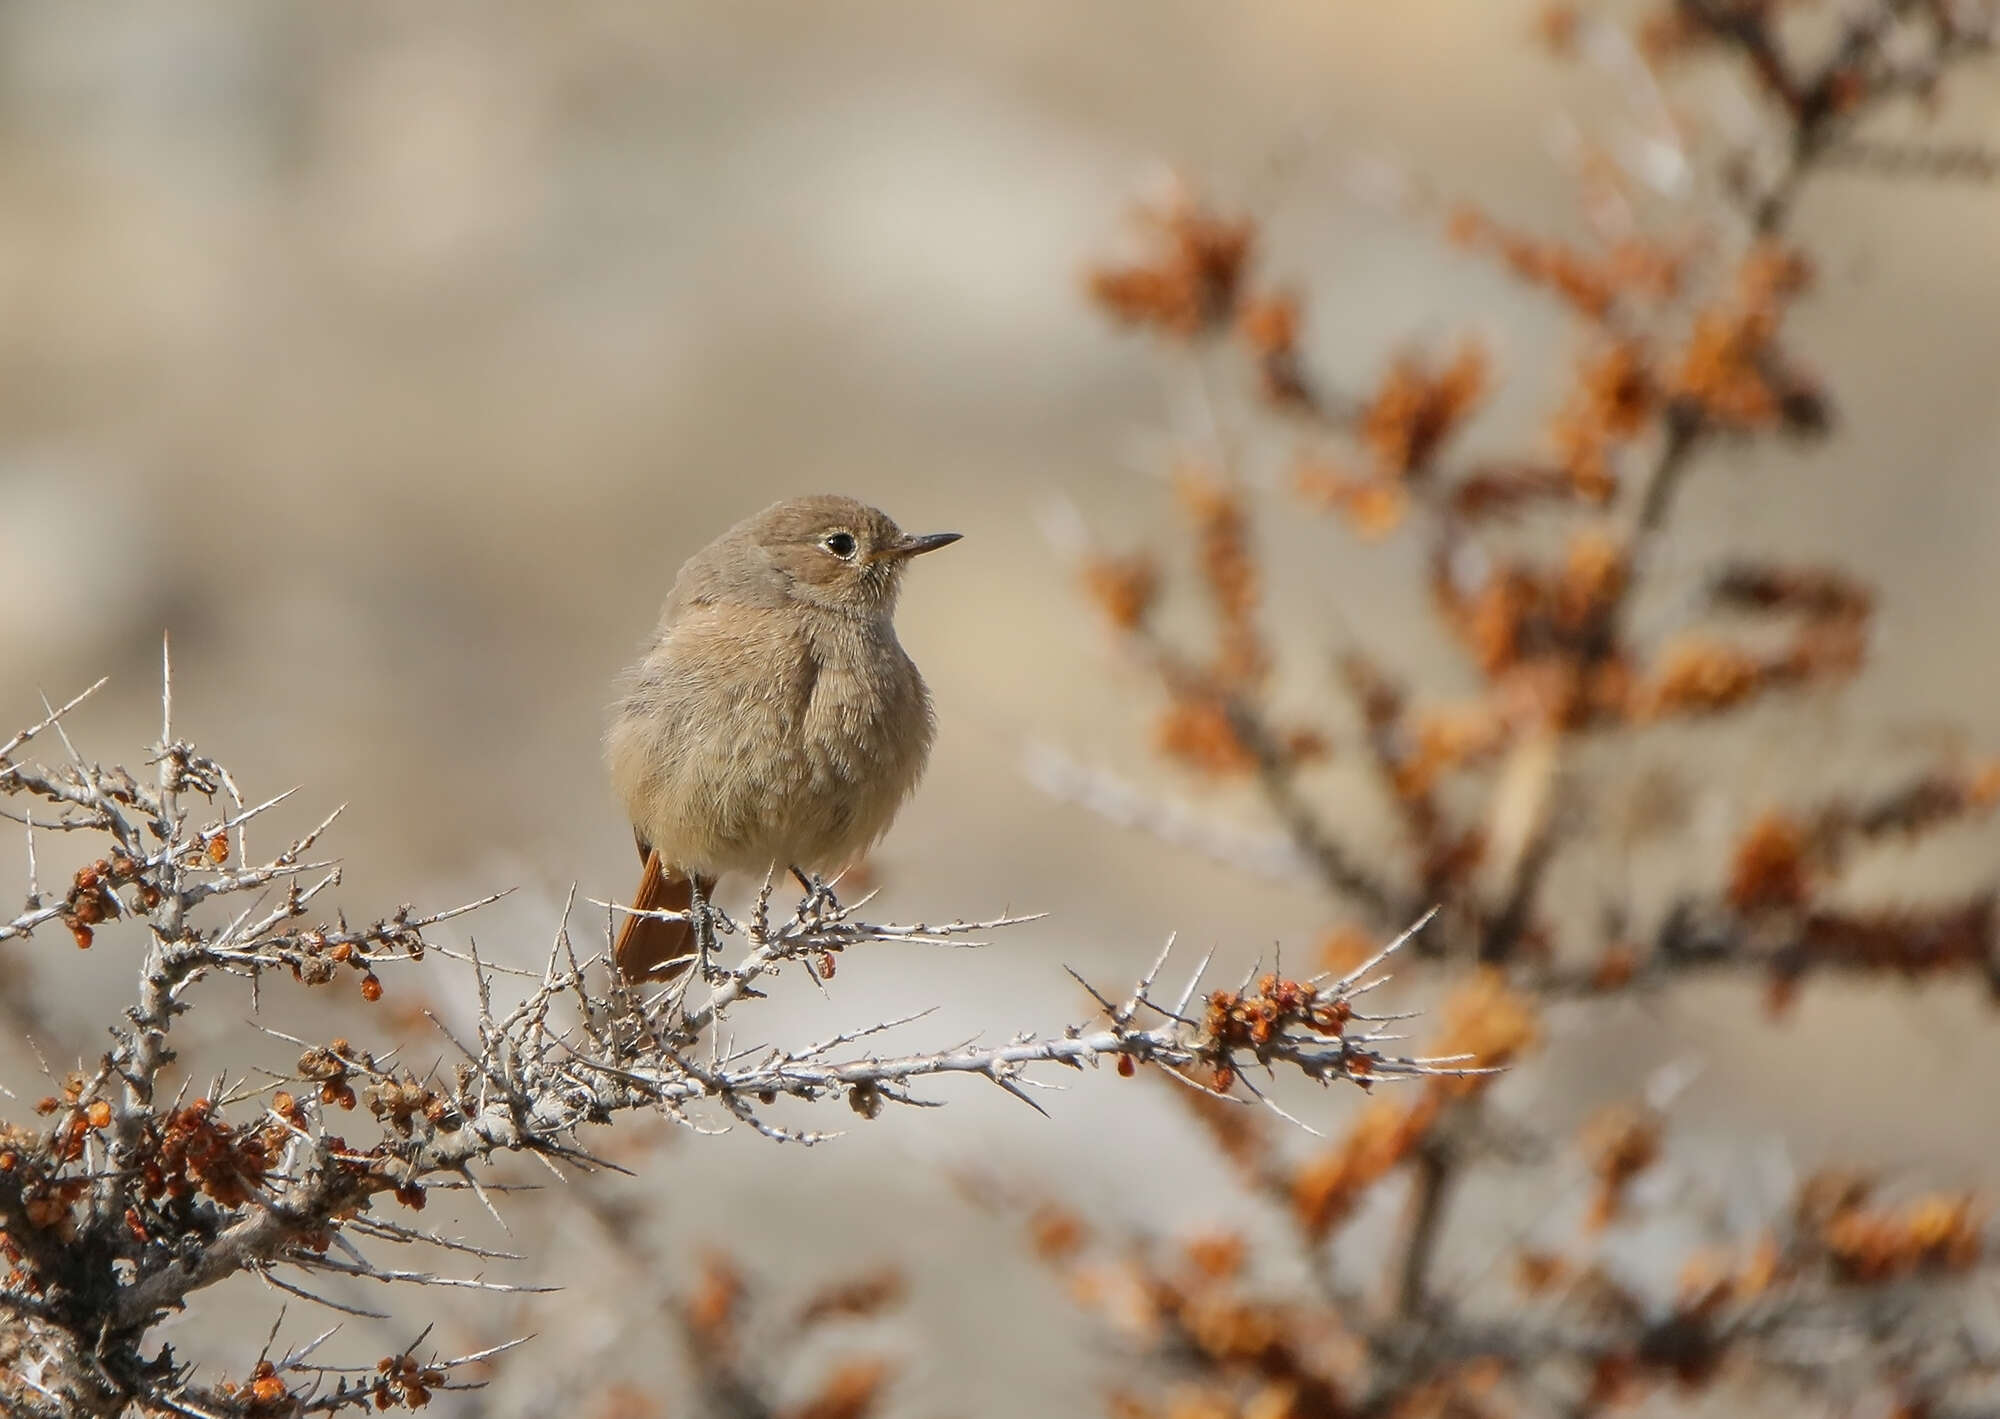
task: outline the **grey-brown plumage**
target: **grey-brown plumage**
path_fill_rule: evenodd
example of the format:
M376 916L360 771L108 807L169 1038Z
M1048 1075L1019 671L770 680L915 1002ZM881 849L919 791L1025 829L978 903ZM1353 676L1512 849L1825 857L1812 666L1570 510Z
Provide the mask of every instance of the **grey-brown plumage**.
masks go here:
M956 540L958 534L906 535L881 511L841 496L819 495L778 502L730 529L683 564L648 651L625 675L605 745L611 776L631 818L645 868L635 907L686 911L694 881L705 899L723 873L788 868L828 874L847 866L882 836L923 772L935 732L928 688L895 636L892 617L908 559ZM620 968L631 979L653 976L694 949L688 924L631 917L616 946Z

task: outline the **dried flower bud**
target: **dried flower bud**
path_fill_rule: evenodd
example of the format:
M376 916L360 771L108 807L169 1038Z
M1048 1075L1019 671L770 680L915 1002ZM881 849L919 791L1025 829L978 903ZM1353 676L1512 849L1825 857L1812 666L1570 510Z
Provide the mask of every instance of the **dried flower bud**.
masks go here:
M1102 610L1116 629L1130 631L1141 626L1156 600L1159 587L1158 570L1152 559L1141 553L1124 557L1105 555L1091 557L1083 566L1082 577L1085 591Z
M1074 1214L1050 1205L1039 1208L1029 1222L1033 1244L1038 1254L1048 1261L1060 1260L1073 1256L1082 1249L1088 1239L1084 1223Z
M1201 1274L1212 1279L1228 1279L1240 1273L1245 1259L1246 1249L1242 1236L1231 1233L1219 1233L1193 1239L1186 1246L1189 1263Z
M255 1402L262 1405L273 1405L286 1397L288 1392L282 1381L274 1376L268 1375L253 1381L250 1387L251 1396Z
M31 1225L40 1229L48 1229L56 1226L67 1218L69 1209L66 1203L55 1197L41 1197L25 1201L23 1212Z
M1199 206L1192 198L1183 193L1164 207L1143 214L1157 241L1153 260L1132 267L1099 269L1091 274L1089 291L1110 316L1130 324L1151 326L1165 333L1186 338L1228 320L1237 303L1238 287L1253 245L1255 230L1251 222L1227 222Z
M336 966L331 960L321 956L308 956L293 965L293 973L296 979L309 986L323 985L332 981L336 974Z
M1728 895L1730 903L1740 911L1795 907L1805 902L1809 889L1806 836L1801 827L1783 814L1772 812L1761 817L1739 841L1732 864Z

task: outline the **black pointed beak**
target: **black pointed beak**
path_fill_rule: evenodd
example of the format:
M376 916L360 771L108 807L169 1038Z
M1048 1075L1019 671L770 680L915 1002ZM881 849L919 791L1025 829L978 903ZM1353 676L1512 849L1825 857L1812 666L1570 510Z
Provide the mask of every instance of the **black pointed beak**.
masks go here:
M911 536L906 535L893 545L892 553L901 559L937 550L961 539L962 534L950 532Z

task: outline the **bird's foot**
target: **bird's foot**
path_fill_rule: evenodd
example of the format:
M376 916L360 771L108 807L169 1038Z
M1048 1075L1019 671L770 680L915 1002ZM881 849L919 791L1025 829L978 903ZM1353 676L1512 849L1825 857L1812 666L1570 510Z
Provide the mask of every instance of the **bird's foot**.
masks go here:
M840 915L843 909L831 886L817 873L809 874L794 865L789 870L807 894L799 909L801 917L810 920L823 920Z
M689 912L695 938L697 970L704 985L717 985L725 974L716 963L718 933L734 930L734 925L720 909L696 893L690 903Z

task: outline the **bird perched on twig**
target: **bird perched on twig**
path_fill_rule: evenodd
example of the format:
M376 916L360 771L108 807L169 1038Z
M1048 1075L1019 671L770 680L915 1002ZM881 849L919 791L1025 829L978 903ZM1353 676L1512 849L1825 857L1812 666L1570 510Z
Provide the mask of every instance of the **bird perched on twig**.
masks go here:
M605 745L611 777L631 819L643 868L633 910L686 912L687 920L630 915L614 947L618 967L629 980L666 978L697 950L707 904L723 873L787 867L804 880L839 871L879 840L922 775L935 734L928 687L895 635L892 616L909 559L959 540L956 533L905 535L886 514L847 497L817 495L780 501L729 529L682 565L648 650L624 676Z

